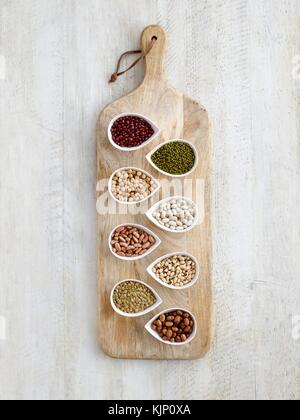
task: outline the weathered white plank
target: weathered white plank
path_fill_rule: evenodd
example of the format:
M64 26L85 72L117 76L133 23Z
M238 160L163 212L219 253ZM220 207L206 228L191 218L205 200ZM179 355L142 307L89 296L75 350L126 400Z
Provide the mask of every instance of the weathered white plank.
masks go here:
M7 325L7 339L1 343L0 356L0 397L4 399L53 398L62 398L64 394L64 295L62 278L63 270L63 65L63 26L61 1L53 0L50 8L47 1L26 1L21 4L16 1L0 1L1 52L6 62L6 78L0 81L0 99L1 103L0 124L0 177L1 181L0 224L0 264L1 270L0 293L1 299L0 314L5 317Z
M300 53L299 0L267 0L263 2L247 0L138 0L91 0L83 2L79 0L0 0L0 192L0 315L5 317L7 325L7 341L0 341L0 399L112 399L125 398L182 399L297 399L300 394L300 364L299 341L292 338L292 320L300 313L299 206L300 202L299 179L299 80L292 79L292 57ZM169 31L170 41L167 66L173 84L202 102L211 112L214 130L214 226L216 337L212 351L204 360L189 362L147 362L111 360L101 354L97 341L96 239L95 183L96 165L95 127L98 114L105 105L135 87L142 77L142 66L124 76L114 85L106 84L120 53L139 46L139 35L146 25L159 22Z
M300 261L299 257L300 241L299 235L300 217L299 209L300 197L299 121L300 111L299 93L300 81L292 78L292 58L299 50L300 29L299 25L300 7L299 2L282 1L275 8L270 1L251 8L251 22L257 26L252 38L252 61L259 63L252 70L252 126L255 182L254 188L253 212L255 216L255 224L253 228L255 249L253 266L255 270L251 285L255 298L253 304L253 319L255 331L256 386L257 396L264 399L300 399L300 361L299 342L292 338L292 321L300 312Z

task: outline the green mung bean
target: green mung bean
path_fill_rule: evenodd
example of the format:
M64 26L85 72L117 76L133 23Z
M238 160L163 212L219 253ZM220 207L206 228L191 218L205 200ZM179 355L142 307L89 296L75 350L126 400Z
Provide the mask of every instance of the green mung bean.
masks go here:
M192 170L195 164L196 158L195 153L193 149L189 144L178 141L175 141L164 145L155 152L152 156L152 161L159 169L172 175L182 175Z
M126 313L133 313L131 314L142 312L149 307L156 303L156 298L152 291L149 288L142 284L134 281L126 281L117 286L114 292L113 300L118 309Z

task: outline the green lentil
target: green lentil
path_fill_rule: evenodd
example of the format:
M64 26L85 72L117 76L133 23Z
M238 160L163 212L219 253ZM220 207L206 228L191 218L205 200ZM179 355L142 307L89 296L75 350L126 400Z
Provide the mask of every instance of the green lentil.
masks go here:
M149 307L156 303L156 298L152 291L147 287L140 283L132 281L126 281L117 286L114 292L113 300L118 309L126 313L133 313L131 314L142 312Z
M179 141L175 141L164 145L159 149L152 155L152 161L159 169L172 175L182 175L191 171L195 164L196 158L195 153L192 147L188 144Z

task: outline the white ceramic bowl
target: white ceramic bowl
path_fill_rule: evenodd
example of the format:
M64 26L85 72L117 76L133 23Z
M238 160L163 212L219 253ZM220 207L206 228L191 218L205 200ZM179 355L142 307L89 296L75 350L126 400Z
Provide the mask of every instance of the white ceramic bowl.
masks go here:
M147 270L148 274L160 284L170 289L177 290L184 290L189 288L193 286L198 281L200 274L200 267L198 262L194 256L185 252L174 252L176 253L171 253L163 256L159 258L148 267ZM185 256L190 258L195 262L196 268L196 273L194 279L190 282L183 286L177 286L171 285L166 283L157 276L153 271L153 269L157 264L166 259L175 256Z
M174 139L165 142L159 145L152 150L146 157L146 158L151 165L158 171L162 174L169 177L175 178L179 178L186 177L192 173L196 168L198 166L199 160L199 156L198 151L194 144L186 140L182 139ZM186 173L179 175L174 175L164 171L155 165L156 164L152 161L152 157L155 152L165 145L171 143L175 143L173 142L178 142L182 143L187 144L192 148L195 154L195 163L192 169Z
M117 258L126 261L135 261L144 258L150 254L156 249L160 246L161 242L160 238L153 232L149 229L144 226L132 223L125 223L115 227L112 231L109 236L109 248L111 253ZM147 252L140 256L134 257L123 257L116 254L113 250L111 243L114 232L119 228L124 226L130 226L143 230L149 235L153 236L155 238L156 242L151 248L149 248Z
M156 339L160 342L167 345L176 346L185 346L192 342L192 341L195 337L196 336L198 327L197 326L197 322L194 315L188 310L180 308L172 308L163 311L155 316L146 324L145 329ZM178 311L178 310L183 312L185 313L189 313L194 323L193 331L189 338L184 342L178 343L173 343L168 341L164 341L160 336L152 327L153 322L157 319L162 315L171 312Z
M180 196L176 196L174 197L170 197L163 200L162 200L154 205L146 214L146 215L150 221L156 225L156 226L165 231L176 234L181 234L186 233L190 231L197 225L199 218L199 213L196 205L193 201L186 197ZM180 231L174 230L163 225L159 223L153 215L161 205L173 200L181 200L179 199L185 200L196 207L195 208L196 215L193 223L189 228Z
M160 133L161 131L157 125L151 120L147 117L143 115L136 113L125 113L117 115L115 118L114 117L111 121L108 127L108 133L107 131L108 138L110 142L113 146L114 147L119 150L129 152L138 150L144 147L154 140ZM119 118L125 117L127 116L134 116L142 118L150 124L154 132L154 134L146 141L142 144L138 146L129 148L127 147L122 147L117 144L113 141L111 130L113 125Z
M143 316L154 310L159 306L161 305L163 301L155 290L147 284L139 280L131 279L126 279L128 280L123 280L116 284L112 290L110 298L112 308L113 308L115 312L121 316L129 318L134 318L138 317ZM113 297L114 295L115 289L121 284L129 281L139 283L144 285L145 286L153 293L157 300L156 303L141 312L132 314L133 313L127 313L122 311L115 305Z
M150 174L144 170L139 168L133 167L125 167L117 170L113 173L109 180L108 186L108 190L112 198L118 203L124 205L122 204L129 205L134 205L142 203L148 200L149 199L159 191L161 187L161 185L158 180L157 180ZM119 172L129 170L129 169L133 169L134 170L139 171L149 177L155 182L155 188L153 192L147 197L142 200L133 202L124 202L119 200L113 195L112 190L112 182L115 175Z

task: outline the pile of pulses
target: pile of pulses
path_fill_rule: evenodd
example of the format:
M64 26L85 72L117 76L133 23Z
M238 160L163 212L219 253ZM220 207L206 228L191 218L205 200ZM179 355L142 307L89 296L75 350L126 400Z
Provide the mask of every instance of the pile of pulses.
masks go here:
M152 291L147 287L140 283L132 281L125 281L116 287L113 296L113 300L118 309L126 313L138 313L142 312L148 308L156 303L156 298Z
M171 175L182 175L186 174L192 170L195 165L196 161L196 157L195 153L193 149L189 144L178 141L173 141L164 145L155 152L152 156L152 160L155 165L161 170Z
M136 227L130 226L122 226L115 230L112 236L111 245L114 253L121 257L138 257L144 255L151 247L155 245L156 239L152 236L148 234L143 230Z
M159 207L157 211L152 215L157 221L160 224L165 227L175 231L183 231L188 229L194 224L196 216L196 209L194 204L184 199L173 199L168 202L162 203Z
M160 262L154 266L153 271L157 277L165 283L172 286L181 287L186 285L193 281L195 277L196 273L196 265L194 261L189 257L184 255L177 255L165 259Z
M162 315L157 319L153 322L152 327L159 335L164 341L169 341L175 343L181 343L187 341L193 331L194 327L194 321L189 313L184 313L179 310L178 311L167 313Z
M154 131L151 125L144 119L140 117L136 116L125 116L121 117L115 121L111 129L111 133L113 141L119 146L123 148L131 148L140 146L147 141L154 135Z
M141 171L133 169L127 169L118 172L113 178L112 183L112 193L114 197L118 200L122 202L127 202L136 203L142 201L151 195L154 191L156 186L154 180Z

